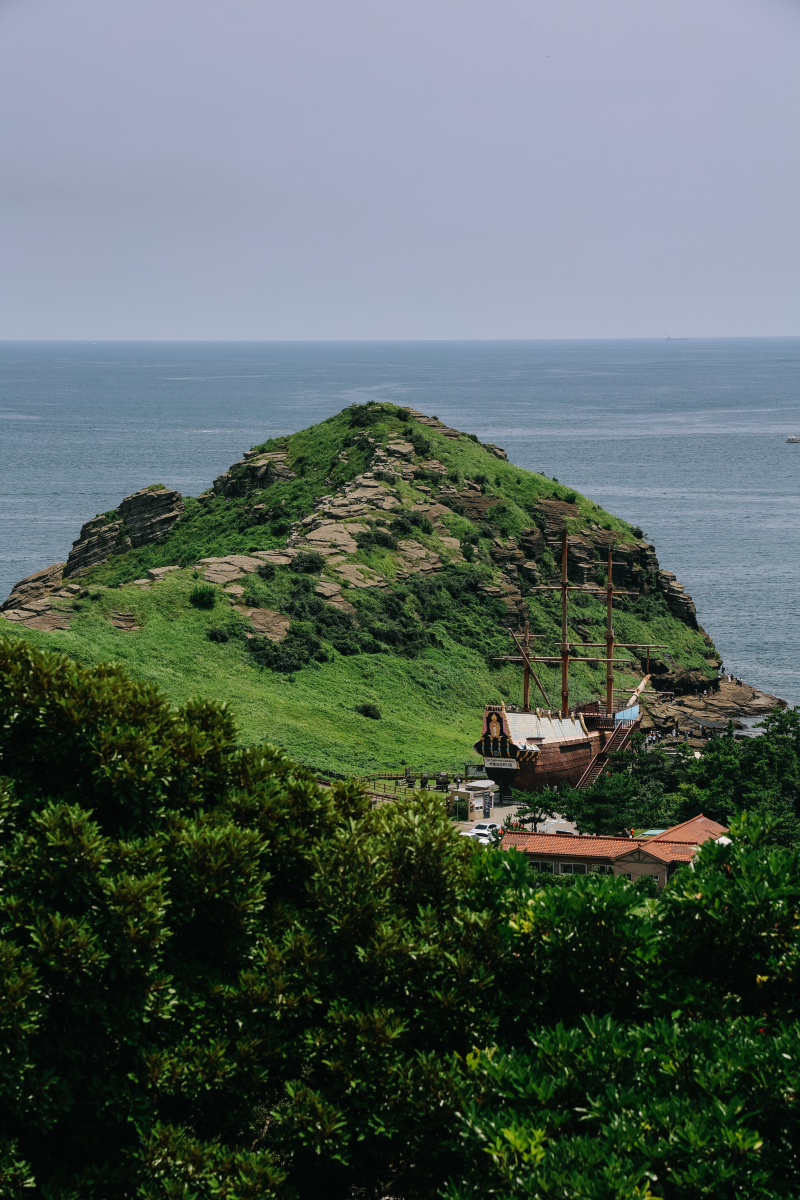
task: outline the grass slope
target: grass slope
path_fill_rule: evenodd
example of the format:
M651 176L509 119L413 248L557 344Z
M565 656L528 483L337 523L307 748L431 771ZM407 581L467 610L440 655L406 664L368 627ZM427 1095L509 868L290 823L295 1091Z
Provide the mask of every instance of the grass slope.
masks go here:
M4 634L64 652L86 665L113 660L136 678L157 683L177 704L192 696L208 696L231 705L243 743L270 742L287 748L295 758L325 772L360 773L412 764L454 768L475 758L471 749L486 702L521 701L521 675L517 667L492 663L492 655L512 652L511 640L501 623L504 607L476 590L499 575L489 553L492 536L513 537L531 526L537 502L548 497L577 503L581 516L567 523L573 533L589 520L631 541L639 533L572 489L503 461L467 435L452 440L387 404L343 412L298 434L264 443L259 449L285 450L296 479L277 482L260 494L203 502L187 497L185 513L166 540L108 560L81 579L89 594L75 603L76 617L68 631L45 633L5 624ZM324 625L331 611L312 595L318 577L305 580L282 568L271 581L248 575L245 600L292 614L299 635L322 647L321 656L291 673L260 667L248 650L244 622L221 591L213 610L195 609L188 598L201 579L194 565L200 557L284 547L292 523L310 513L319 497L332 494L367 468L375 450L391 435L413 436L418 462L434 458L447 465L450 483L475 480L496 503L483 523L452 513L431 533L414 528L413 538L440 554L446 565L440 575L396 583L397 552L369 543L348 558L374 567L391 581L387 592L346 590L358 613L359 630L345 637ZM670 614L660 594L621 602L614 616L618 641L668 643L673 661L710 674L708 641ZM545 635L537 647L544 653L555 651L561 634L558 600L544 592L526 595L533 630ZM570 693L575 704L600 693L604 667L574 666ZM601 642L605 622L604 604L582 595L573 614ZM130 584L150 568L178 563L182 566L145 592ZM107 620L113 611L133 612L142 628L137 633L118 631ZM472 563L448 563L443 535L457 536ZM427 498L415 483L398 483L395 493L404 505ZM555 708L561 684L557 672L543 666L541 675ZM372 720L356 710L363 704L376 704L382 718ZM228 642L210 642L207 631L224 626ZM618 686L636 683L639 674L619 672Z

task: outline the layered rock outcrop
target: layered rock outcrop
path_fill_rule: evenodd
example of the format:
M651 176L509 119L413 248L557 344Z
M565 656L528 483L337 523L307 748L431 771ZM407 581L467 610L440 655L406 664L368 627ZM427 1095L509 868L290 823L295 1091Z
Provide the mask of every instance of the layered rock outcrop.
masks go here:
M250 491L266 489L277 481L293 480L297 475L286 466L287 453L283 451L262 452L249 451L225 472L213 481L213 492L228 498L246 496Z
M657 590L663 595L672 614L692 629L698 629L695 604L672 572L661 570L653 545L643 540L624 541L616 531L590 527L568 537L568 574L570 581L584 585L595 582L599 572L606 573L608 550L612 549L613 581L617 587L645 594ZM558 563L560 558L562 533L566 518L576 519L581 515L577 506L563 501L545 500L536 505L541 524L541 537ZM524 531L520 539L521 549L525 539L535 538L535 533ZM537 557L533 545L529 542L532 557Z
M68 629L75 614L70 608L70 604L81 591L80 585L72 584L62 585L62 575L63 563L57 563L18 582L7 599L0 607L0 612L5 620L22 625L26 628L49 632Z
M161 540L168 534L183 511L184 505L180 493L161 486L151 486L126 497L115 510L98 516L83 525L78 539L74 542L64 569L64 576L74 578L83 574L96 564L106 561L112 554L120 553Z
M6 601L0 605L0 610L11 610L24 609L31 603L42 599L61 586L62 574L66 563L57 563L32 574L16 583Z
M123 500L116 510L124 522L131 545L135 548L161 540L168 534L184 510L184 505L180 493L169 489L152 487L142 489Z

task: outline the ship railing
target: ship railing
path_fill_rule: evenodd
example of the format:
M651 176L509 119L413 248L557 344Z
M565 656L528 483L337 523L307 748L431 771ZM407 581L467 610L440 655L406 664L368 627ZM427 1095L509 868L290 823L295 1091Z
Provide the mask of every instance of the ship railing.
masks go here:
M587 730L594 731L609 731L619 728L629 728L636 724L636 719L630 719L618 720L611 716L592 714L583 714L583 720Z

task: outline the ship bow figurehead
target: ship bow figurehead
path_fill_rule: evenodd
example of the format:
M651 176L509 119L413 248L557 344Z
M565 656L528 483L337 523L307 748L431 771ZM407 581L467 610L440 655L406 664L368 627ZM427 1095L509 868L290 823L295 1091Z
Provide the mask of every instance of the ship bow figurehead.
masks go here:
M486 706L481 737L474 745L475 751L483 757L487 776L498 784L503 803L510 799L510 791L520 767L527 766L532 767L540 753L538 747L528 744L518 744L511 733L504 704Z

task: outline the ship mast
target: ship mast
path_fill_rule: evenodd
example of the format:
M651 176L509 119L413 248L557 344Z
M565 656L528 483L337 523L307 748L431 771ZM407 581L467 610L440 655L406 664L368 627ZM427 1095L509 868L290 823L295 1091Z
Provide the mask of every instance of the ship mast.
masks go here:
M568 629L568 544L566 523L562 532L562 569L561 592L562 628L561 653L561 663L562 685L561 689L562 711L562 716L566 718L569 714L569 656Z
M614 711L614 700L613 669L631 661L614 659L614 649L635 649L643 648L647 650L647 674L649 678L649 653L652 648L669 648L664 644L623 644L615 642L613 623L613 601L615 596L638 595L639 592L613 588L612 571L615 564L612 560L612 550L609 546L608 555L606 587L606 634L604 643L582 643L582 648L605 647L605 658L577 658L572 655L572 661L592 663L606 662L606 715L611 716ZM561 591L561 635L560 658L527 656L529 668L531 662L544 662L554 665L560 661L562 674L561 713L563 717L569 717L569 686L568 673L572 647L568 640L568 593L573 590L584 591L582 587L568 584L568 534L565 522L562 532L562 566L560 583L553 585L541 585L530 589L534 591ZM503 656L506 661L520 661L520 659ZM523 654L520 644L512 631L512 636ZM545 696L544 690L537 679L537 683ZM527 712L527 692L526 688L526 708Z

